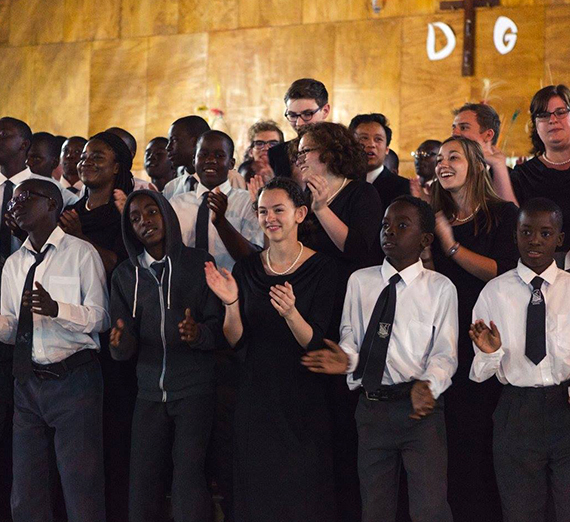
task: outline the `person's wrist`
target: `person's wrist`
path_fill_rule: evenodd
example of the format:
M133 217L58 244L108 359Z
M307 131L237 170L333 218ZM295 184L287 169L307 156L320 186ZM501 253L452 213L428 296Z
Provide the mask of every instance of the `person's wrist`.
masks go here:
M446 257L450 258L454 256L458 251L460 247L461 246L459 242L455 241L450 247L445 250L446 253Z
M237 303L239 300L239 296L234 297L236 298L228 302L223 302L224 306L228 307L233 305Z

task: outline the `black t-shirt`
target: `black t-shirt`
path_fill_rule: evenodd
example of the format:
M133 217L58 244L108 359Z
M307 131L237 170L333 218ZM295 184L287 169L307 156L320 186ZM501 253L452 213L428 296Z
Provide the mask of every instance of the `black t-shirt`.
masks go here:
M566 252L570 249L570 167L565 170L558 170L547 167L537 156L520 165L517 165L511 173L511 180L516 197L521 206L526 200L537 197L544 197L550 199L560 206L562 210L564 219L563 230L565 233L565 238L562 250Z

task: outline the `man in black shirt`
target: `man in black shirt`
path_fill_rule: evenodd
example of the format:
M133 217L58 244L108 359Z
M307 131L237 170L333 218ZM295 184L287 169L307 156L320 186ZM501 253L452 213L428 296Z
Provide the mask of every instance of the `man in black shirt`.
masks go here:
M376 188L382 201L383 208L387 208L396 197L410 193L409 180L394 173L384 166L384 162L388 153L392 135L392 131L385 116L378 113L361 114L354 117L351 121L349 127L367 154L368 166L366 180Z
M296 133L300 127L310 123L315 123L326 120L331 110L328 101L328 91L322 82L309 78L297 79L291 84L284 97L286 107L285 116ZM291 177L293 174L288 152L289 142L284 142L269 149L268 154L270 165L275 175Z

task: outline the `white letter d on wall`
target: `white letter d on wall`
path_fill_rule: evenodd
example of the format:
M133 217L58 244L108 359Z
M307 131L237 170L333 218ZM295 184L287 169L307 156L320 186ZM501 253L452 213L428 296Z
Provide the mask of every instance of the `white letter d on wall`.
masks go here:
M428 32L426 46L428 58L433 61L441 60L446 58L454 51L456 44L456 37L451 27L443 22L428 23ZM447 39L447 43L443 49L436 51L435 46L435 27L439 28L443 33Z

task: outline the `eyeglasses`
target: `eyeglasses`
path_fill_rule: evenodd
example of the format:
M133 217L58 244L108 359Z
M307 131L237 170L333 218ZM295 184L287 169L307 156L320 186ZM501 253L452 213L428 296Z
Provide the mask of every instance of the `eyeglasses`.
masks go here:
M285 112L285 116L289 122L294 123L300 118L305 122L309 122L317 112L319 112L323 107L319 107L314 110L306 110L299 113L288 111Z
M539 121L545 122L550 120L553 114L556 118L556 119L560 120L567 116L570 111L569 107L563 108L561 107L551 112L547 111L543 111L539 112L535 115L535 119Z
M266 148L271 148L281 143L277 140L271 140L267 141L259 140L254 140L252 143L253 148L257 149L258 150L262 150L265 146L269 146Z
M298 151L296 155L295 156L295 161L296 163L300 161L302 159L303 163L305 161L306 155L310 152L318 150L318 148L305 148L305 149Z
M412 150L411 154L414 158L419 159L426 159L430 157L434 157L437 156L437 152L413 151Z
M30 190L26 190L21 192L16 196L9 200L8 205L7 203L6 210L11 213L16 206L18 203L23 204L28 200L29 200L32 195L49 199L53 201L53 198L44 195Z

